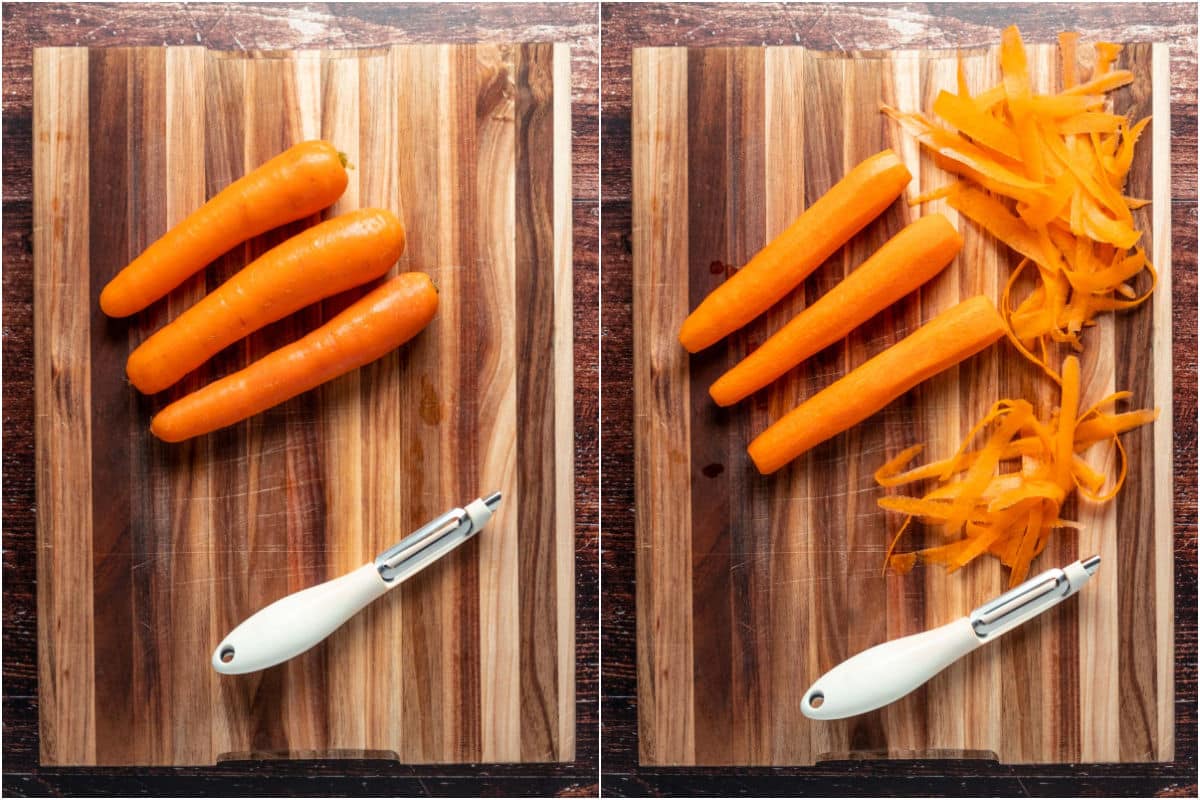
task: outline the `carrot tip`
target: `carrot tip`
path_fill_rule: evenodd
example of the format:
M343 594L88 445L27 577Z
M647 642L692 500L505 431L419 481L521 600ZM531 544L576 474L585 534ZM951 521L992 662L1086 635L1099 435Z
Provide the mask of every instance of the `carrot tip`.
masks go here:
M111 282L101 292L99 299L100 308L106 315L112 318L122 318L130 316L139 310L118 298Z
M174 443L182 440L181 438L173 436L168 430L164 430L163 426L160 422L157 415L151 420L150 431L154 436L162 441L170 443Z

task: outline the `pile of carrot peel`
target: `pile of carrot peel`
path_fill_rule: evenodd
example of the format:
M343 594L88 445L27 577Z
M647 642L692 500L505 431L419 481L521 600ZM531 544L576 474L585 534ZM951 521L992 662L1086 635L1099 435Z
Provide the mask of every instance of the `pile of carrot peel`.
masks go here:
M1133 82L1131 71L1112 69L1122 46L1108 43L1095 44L1095 66L1088 80L1081 82L1076 57L1078 34L1061 33L1062 91L1052 95L1033 92L1025 49L1017 27L1003 31L1000 54L1002 83L972 97L960 59L957 93L941 92L931 110L948 128L927 116L884 106L882 110L920 140L941 167L960 176L958 181L913 199L913 205L941 198L1022 256L1005 289L1002 306L1010 338L1022 353L1058 382L1060 377L1048 360L1052 342L1082 351L1081 333L1102 312L1136 307L1150 296L1158 277L1139 242L1141 236L1130 213L1150 201L1123 195L1136 144L1151 118L1132 123L1128 117L1106 111L1106 93ZM1011 297L1018 279L1032 264L1038 274L1035 288L1014 306ZM1139 292L1132 285L1142 272L1148 274L1148 287Z
M1126 453L1118 435L1157 419L1158 410L1114 411L1116 404L1130 396L1129 392L1114 393L1087 409L1080 410L1080 361L1072 354L1063 362L1061 407L1046 421L1039 420L1028 400L1001 399L969 433L954 456L904 471L904 467L923 450L921 444L904 450L874 473L876 482L887 488L934 480L938 485L920 497L895 495L880 498L880 507L909 515L890 545L885 563L902 574L911 570L917 560L944 565L952 573L987 552L1011 568L1010 587L1026 579L1031 562L1041 553L1054 529L1079 526L1060 515L1065 502L1074 492L1095 503L1106 503L1118 494L1126 477ZM948 543L913 552L895 554L895 548L915 517L941 533ZM1095 469L1081 457L1084 452L1106 440L1116 449L1118 465L1115 478ZM983 446L968 450L978 435L988 431ZM1004 472L1003 466L1019 461L1021 466Z

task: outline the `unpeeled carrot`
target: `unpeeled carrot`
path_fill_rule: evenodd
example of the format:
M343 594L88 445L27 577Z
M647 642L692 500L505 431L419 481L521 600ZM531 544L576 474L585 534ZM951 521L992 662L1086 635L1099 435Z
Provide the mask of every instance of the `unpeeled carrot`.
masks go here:
M232 375L226 376L167 406L151 421L151 431L163 441L176 442L199 436L236 423L379 358L414 337L427 325L439 306L437 292L428 275L416 272L400 274L367 294L324 325L295 342L273 352Z
M909 171L893 151L886 150L860 163L805 211L782 233L768 244L730 278L711 292L685 320L678 339L689 352L696 352L709 346L742 327L764 312L797 286L841 246L887 208L900 194L911 179Z
M227 346L261 328L319 300L366 283L383 275L400 256L405 244L404 227L392 212L382 209L362 209L336 217L311 228L273 248L142 343L129 357L126 370L132 384L145 394L154 393L167 388Z
M747 449L761 474L773 473L814 446L844 431L880 410L912 387L977 353L1005 336L1004 322L990 299L981 295L966 300L934 317L911 334L869 360L792 410L757 437Z
M718 379L710 388L710 394L718 405L730 406L764 387L820 350L841 339L865 321L929 281L951 262L962 246L963 239L943 215L931 214L915 221L889 240L866 261L814 304L805 309L752 353Z
M100 297L101 309L111 317L123 317L136 313L164 296L188 278L239 243L280 225L312 215L332 204L345 190L348 180L343 157L329 142L315 140L297 144L231 184L153 243L105 286Z

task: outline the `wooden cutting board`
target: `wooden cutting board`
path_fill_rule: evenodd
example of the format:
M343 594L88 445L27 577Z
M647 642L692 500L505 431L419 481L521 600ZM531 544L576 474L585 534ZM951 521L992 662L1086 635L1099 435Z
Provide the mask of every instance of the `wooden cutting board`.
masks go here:
M1134 164L1128 193L1155 201L1137 214L1161 278L1152 304L1103 322L1086 337L1085 398L1096 399L1118 388L1133 391L1132 407L1160 406L1159 422L1125 436L1131 475L1118 501L1104 508L1069 506L1085 530L1057 535L1035 567L1050 568L1098 552L1105 560L1097 576L1076 599L958 663L908 698L873 713L845 721L814 723L800 714L801 693L823 672L870 645L948 622L1003 591L1007 578L993 558L951 575L921 566L906 576L882 575L883 551L901 520L879 510L872 472L889 456L920 440L932 455L949 455L970 426L1000 396L1027 396L1046 414L1058 395L1005 341L915 390L772 477L760 477L744 451L752 437L796 404L958 300L982 292L997 300L1014 258L943 203L932 204L958 225L966 241L960 257L936 280L738 407L721 411L706 394L713 379L828 289L915 216L900 200L768 314L723 343L691 358L675 340L689 310L860 160L888 146L900 152L913 173L912 195L949 181L878 109L882 101L906 110L928 109L939 88L955 89L954 52L820 53L792 47L634 50L634 280L638 566L639 734L642 764L806 765L829 758L963 756L1012 762L1153 761L1173 758L1173 671L1168 60L1166 45L1136 44L1121 57L1137 81L1114 95L1116 109L1155 119ZM967 80L976 92L1000 81L996 51L966 53ZM1055 49L1031 47L1032 68L1044 91L1058 85Z
M220 53L198 48L44 49L34 52L34 128L39 652L42 764L197 764L248 757L373 756L412 762L571 761L574 737L572 304L569 51L563 44L461 46L401 46L360 52ZM164 396L142 397L124 379L123 361L138 342L259 254L313 221L292 225L237 248L162 302L129 321L104 318L96 303L102 285L152 240L237 177L295 142L320 137L334 141L354 165L348 190L331 213L374 205L399 212L409 235L398 270L427 270L441 289L441 308L428 329L395 354L242 424L183 445L165 445L148 434L149 417L170 400L293 340L350 302L344 295L306 310L236 344ZM483 534L374 604L324 644L279 668L240 677L219 677L208 664L213 647L243 618L274 599L353 569L440 512L496 489L505 493L501 510Z

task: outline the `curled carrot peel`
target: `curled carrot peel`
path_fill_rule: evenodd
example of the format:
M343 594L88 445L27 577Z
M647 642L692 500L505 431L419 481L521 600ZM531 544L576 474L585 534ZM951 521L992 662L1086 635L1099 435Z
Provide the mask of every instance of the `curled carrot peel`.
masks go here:
M101 309L111 317L124 317L138 312L164 296L215 259L240 243L283 224L310 216L329 206L341 196L348 182L343 155L329 142L314 140L300 143L268 161L228 186L153 243L110 281L100 295Z
M1147 203L1122 194L1138 140L1150 118L1133 123L1127 116L1104 111L1105 94L1133 81L1132 72L1112 68L1123 48L1111 43L1097 43L1094 74L1083 80L1076 58L1078 34L1060 34L1062 89L1058 94L1034 93L1023 43L1015 25L1002 33L1000 52L1001 84L972 97L960 70L956 93L940 92L929 117L884 106L883 110L931 151L937 164L959 176L959 182L930 190L910 202L916 204L940 198L1021 255L1037 279L1035 287L1014 306L1006 300L1002 308L1011 340L1024 355L1058 381L1061 376L1045 356L1054 342L1081 351L1083 330L1093 325L1097 314L1134 307L1149 297L1156 283L1156 271L1144 253L1131 211ZM1133 288L1135 282L1149 285L1140 291Z
M1148 409L1119 413L1110 410L1130 393L1118 392L1083 410L1080 406L1080 363L1074 355L1063 360L1061 406L1045 423L1037 418L1030 403L1023 400L1000 400L968 435L958 453L950 458L905 470L905 466L923 450L921 444L905 449L875 471L875 481L886 488L933 480L938 484L922 496L890 495L877 501L882 508L907 515L891 542L884 565L905 573L919 560L939 564L952 572L988 552L1010 568L1010 586L1020 583L1056 528L1079 526L1058 516L1065 501L1074 492L1094 503L1107 503L1121 490L1127 471L1126 454L1118 435L1157 419L1158 411ZM949 543L913 552L895 554L896 546L915 518L939 531ZM1106 476L1079 457L1096 444L1107 441L1115 448L1118 466L1115 477ZM976 436L985 429L992 428L982 448L968 449ZM1001 472L1003 463L1020 458L1023 465L1014 471Z
M1058 39L1061 62L1061 81L1064 89L1069 89L1078 84L1078 65L1076 53L1079 36L1078 32L1064 32L1059 34Z
M151 422L151 431L163 441L178 442L237 423L352 370L376 360L411 339L429 323L438 308L438 294L427 274L412 272L398 275L370 292L320 327L293 343L275 351L235 373L219 379L167 406Z
M155 393L170 386L230 344L267 325L324 298L367 283L383 275L399 259L405 244L404 226L392 212L384 209L361 209L333 218L304 231L261 256L137 347L129 357L126 370L132 384L144 393Z

